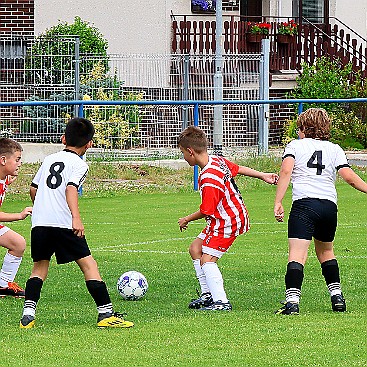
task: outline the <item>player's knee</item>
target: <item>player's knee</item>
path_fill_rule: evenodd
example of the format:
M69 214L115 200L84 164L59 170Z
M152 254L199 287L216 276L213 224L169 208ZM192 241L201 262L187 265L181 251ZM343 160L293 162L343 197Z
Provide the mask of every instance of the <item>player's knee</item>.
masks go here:
M21 236L19 236L19 237L15 243L14 244L13 251L14 255L18 257L22 257L25 251L26 246L26 242L24 238Z

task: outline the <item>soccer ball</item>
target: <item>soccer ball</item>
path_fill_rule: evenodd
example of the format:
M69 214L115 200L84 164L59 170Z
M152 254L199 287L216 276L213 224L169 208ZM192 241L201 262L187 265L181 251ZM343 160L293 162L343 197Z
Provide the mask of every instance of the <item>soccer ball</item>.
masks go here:
M148 287L148 283L144 275L139 272L135 271L130 271L123 273L120 277L117 282L117 289L120 295L126 300L137 300L142 298L146 294Z

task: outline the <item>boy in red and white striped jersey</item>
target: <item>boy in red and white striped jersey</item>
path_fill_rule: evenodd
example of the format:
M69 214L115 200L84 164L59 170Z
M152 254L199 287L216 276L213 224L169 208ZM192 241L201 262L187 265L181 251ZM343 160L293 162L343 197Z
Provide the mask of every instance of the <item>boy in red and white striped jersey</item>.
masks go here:
M32 207L26 207L19 213L6 213L0 210L0 246L7 249L0 272L0 297L10 296L17 298L24 298L25 292L14 280L22 260L26 245L25 238L2 223L7 222L11 222L21 220L32 214ZM0 207L4 200L8 185L12 183L18 175L21 164L22 152L22 146L17 142L8 138L0 138Z
M181 231L187 229L188 223L197 219L206 218L207 225L190 246L189 250L201 289L201 296L189 304L189 308L204 310L231 310L232 306L228 300L223 284L223 277L217 265L217 261L230 247L238 235L247 232L250 227L248 213L234 179L237 174L258 178L270 184L277 184L278 174L260 172L247 167L239 166L220 156L209 155L207 151L208 142L205 133L197 127L190 126L181 133L178 140L178 145L185 159L191 166L198 165L201 169L199 180L199 186L202 202L198 211L179 219L178 223Z

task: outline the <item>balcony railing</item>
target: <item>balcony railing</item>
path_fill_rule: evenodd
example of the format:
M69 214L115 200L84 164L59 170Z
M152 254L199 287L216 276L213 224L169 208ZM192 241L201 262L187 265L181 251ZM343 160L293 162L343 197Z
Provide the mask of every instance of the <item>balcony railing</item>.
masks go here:
M350 29L343 26L337 19L333 19L334 24L320 25L314 24L305 19L295 20L300 24L298 28L298 34L285 40L280 39L278 33L279 23L288 21L292 18L282 18L264 17L263 21L271 22L271 29L268 37L270 41L270 67L271 71L292 70L300 70L302 62L313 64L318 57L326 56L341 63L341 67L351 62L355 72L360 72L363 77L367 77L367 51L366 47L367 41ZM198 19L192 16L172 16L172 42L171 47L172 53L187 54L215 54L216 41L215 43L216 23L215 18L209 17ZM260 52L262 43L258 40L250 39L248 21L238 16L223 17L223 51L227 54L238 54Z

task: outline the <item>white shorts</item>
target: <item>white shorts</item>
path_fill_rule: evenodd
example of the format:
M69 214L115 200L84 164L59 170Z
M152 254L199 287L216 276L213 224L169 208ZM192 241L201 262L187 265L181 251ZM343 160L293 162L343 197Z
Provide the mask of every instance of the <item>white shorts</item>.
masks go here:
M5 226L0 224L0 236L1 236L6 233L6 232L10 230L11 229Z

